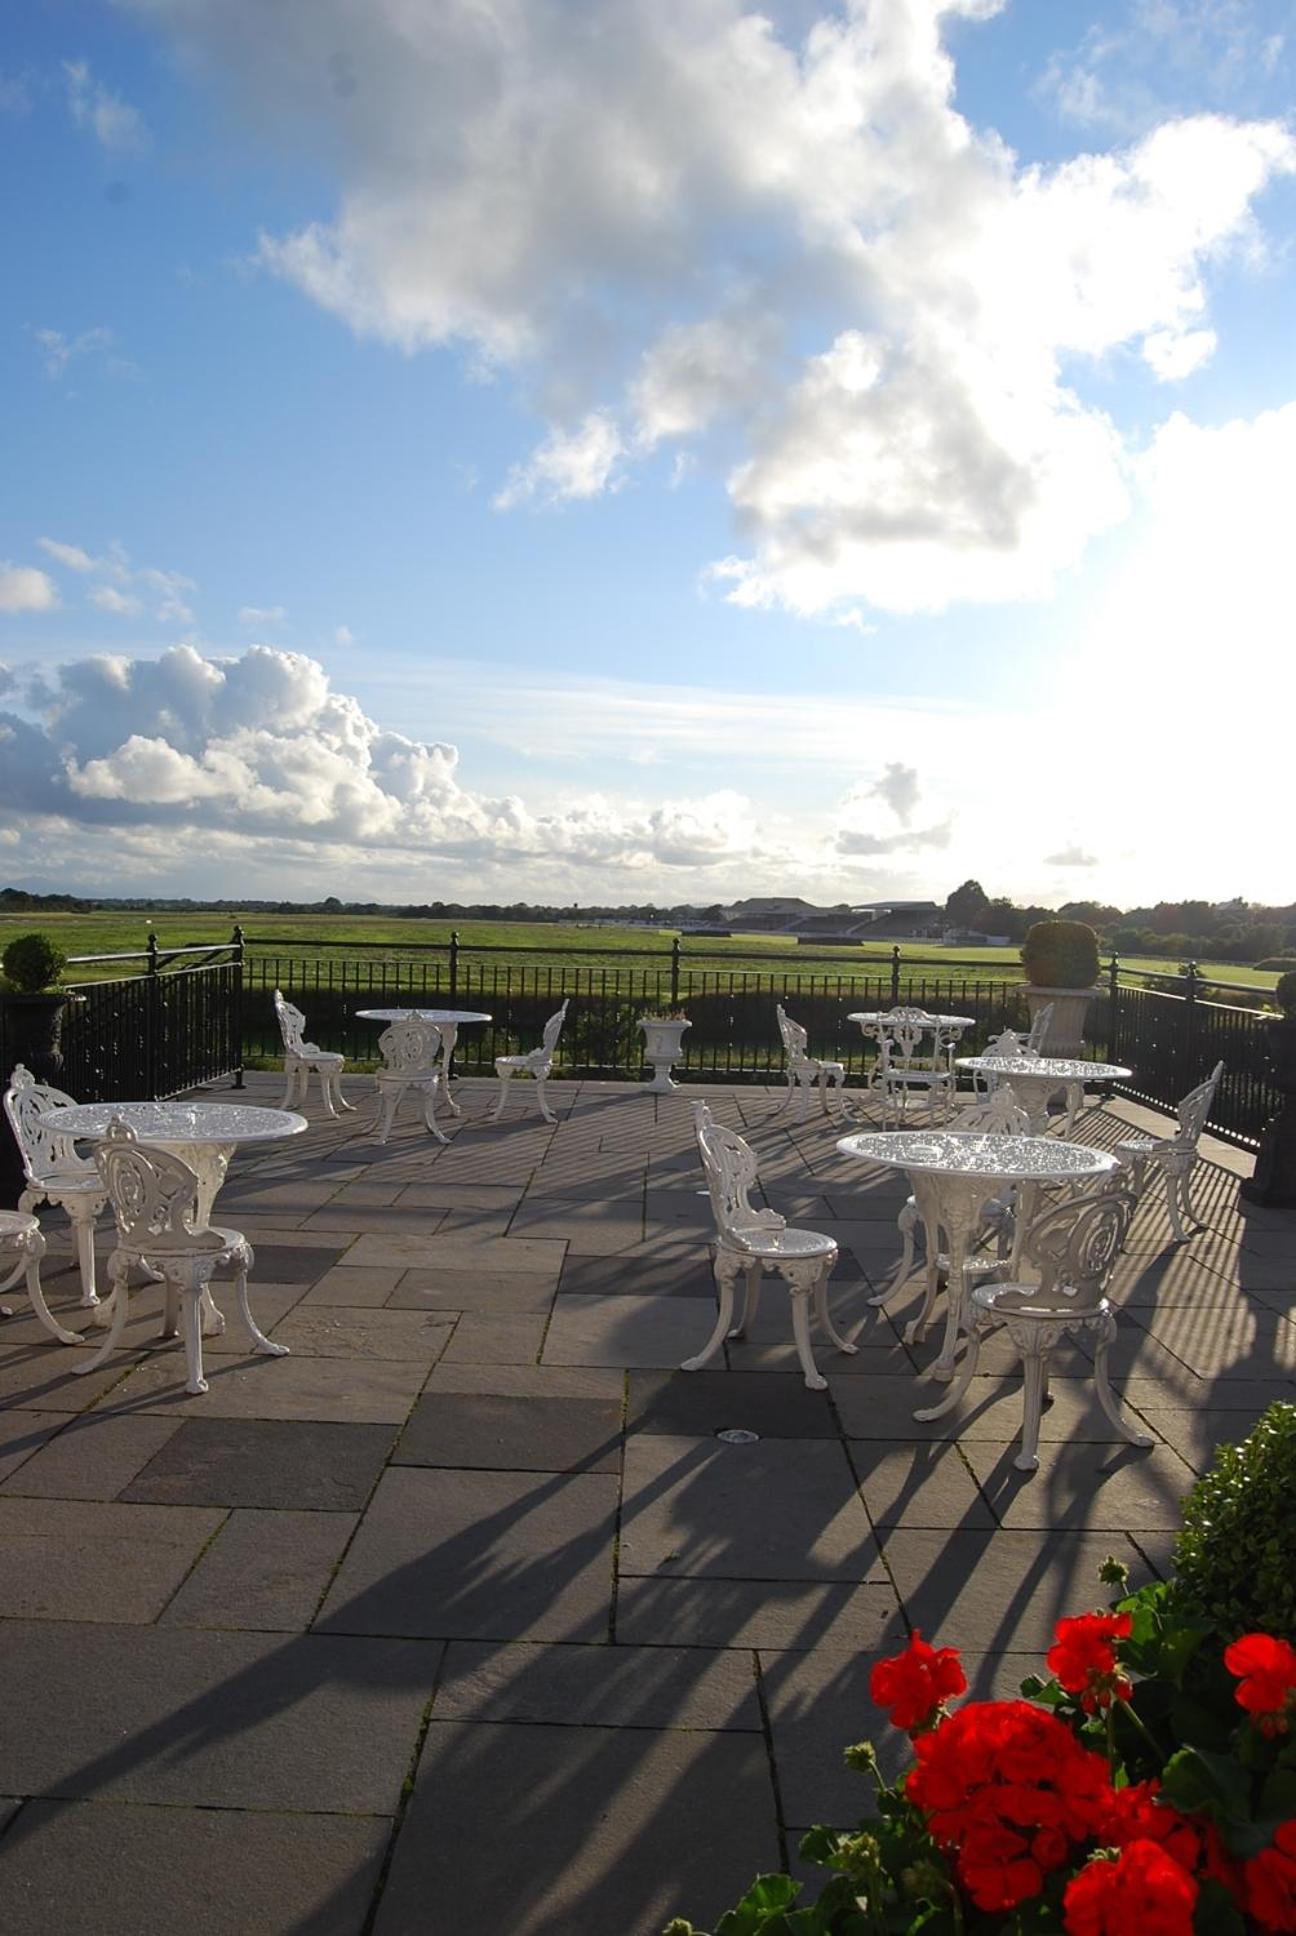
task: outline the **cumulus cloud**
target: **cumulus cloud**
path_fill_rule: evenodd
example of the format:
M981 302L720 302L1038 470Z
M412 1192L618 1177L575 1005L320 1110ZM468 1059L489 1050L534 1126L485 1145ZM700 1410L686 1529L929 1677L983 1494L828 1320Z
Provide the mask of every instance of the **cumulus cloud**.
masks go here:
M251 628L279 626L285 622L287 614L284 606L261 607L246 605L239 608L237 616L240 625Z
M43 537L38 540L39 547L57 563L79 574L89 573L96 569L96 560L81 547L48 538Z
M147 609L159 623L192 624L194 615L187 598L198 588L193 580L181 573L150 566L135 567L121 544L113 543L103 555L95 556L82 547L43 536L38 542L49 558L78 575L96 580L87 593L89 601L100 609L118 616L136 616Z
M1072 868L1091 868L1099 864L1096 856L1087 852L1077 843L1071 843L1058 851L1045 857L1045 865Z
M42 612L53 609L60 603L56 586L48 574L36 567L22 566L0 561L0 613Z
M149 144L149 138L140 113L114 91L95 79L85 61L67 61L63 66L69 112L75 125L92 134L104 150L113 155L143 151Z
M842 857L875 857L927 849L943 849L950 844L953 826L948 818L924 827L912 827L911 820L922 798L918 770L899 761L888 763L874 784L853 788L841 803L833 850ZM881 801L900 826L888 832L878 832L876 802Z
M1282 10L1255 5L1255 0L1134 0L1120 18L1088 26L1077 44L1051 53L1035 90L1067 119L1082 126L1126 135L1143 131L1165 115L1167 98L1220 106L1255 100L1284 57L1286 37L1278 25Z
M115 615L125 617L137 616L142 608L140 598L130 593L124 592L113 584L104 584L93 587L88 594L90 602L100 609Z
M730 0L674 8L653 0L451 0L431 10L396 1L127 0L168 27L193 59L233 75L244 106L277 133L291 125L326 151L342 185L332 216L259 242L260 260L357 331L410 351L457 344L475 372L511 369L550 428L496 492L500 509L599 496L651 451L716 438L739 538L718 574L735 603L820 614L867 605L905 612L1044 594L1093 538L1129 513L1128 454L1118 427L1083 392L1088 371L1112 356L1140 357L1156 382L1179 382L1212 353L1208 280L1230 243L1255 244L1254 207L1269 181L1296 165L1296 143L1278 122L1196 112L1129 130L1124 146L1034 167L958 113L947 28L996 14L1001 0L858 0L774 16Z
M99 656L66 664L39 700L39 718L0 713L0 807L97 826L219 830L259 841L297 839L318 851L327 846L486 862L561 862L579 867L708 869L751 853L757 838L750 801L730 790L646 805L589 794L553 810L535 809L515 795L491 797L461 784L455 747L380 729L352 697L334 692L322 667L309 657L257 645L235 658L212 659L183 644L152 660Z

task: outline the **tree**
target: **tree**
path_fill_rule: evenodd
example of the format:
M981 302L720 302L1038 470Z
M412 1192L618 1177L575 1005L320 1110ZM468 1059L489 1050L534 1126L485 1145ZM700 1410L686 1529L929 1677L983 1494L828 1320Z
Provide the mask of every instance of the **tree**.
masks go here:
M962 929L976 928L989 906L989 899L980 883L974 879L969 879L949 894L945 910L950 925Z

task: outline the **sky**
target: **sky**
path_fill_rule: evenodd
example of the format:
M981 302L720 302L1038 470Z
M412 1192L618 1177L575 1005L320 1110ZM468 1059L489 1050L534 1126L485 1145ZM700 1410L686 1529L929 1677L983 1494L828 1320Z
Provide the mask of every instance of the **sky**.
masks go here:
M1024 903L1296 897L1288 774L1296 683L1296 18L1289 0L783 0L254 0L22 0L0 41L0 885L109 894L676 905L789 893L829 905L945 895L966 876Z

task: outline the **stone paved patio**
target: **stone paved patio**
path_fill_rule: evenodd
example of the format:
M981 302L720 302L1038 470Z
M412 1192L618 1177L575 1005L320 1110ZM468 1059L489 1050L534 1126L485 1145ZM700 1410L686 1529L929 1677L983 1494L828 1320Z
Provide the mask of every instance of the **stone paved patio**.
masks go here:
M157 1292L136 1292L126 1351L88 1379L24 1315L0 1324L0 1790L0 1871L6 1936L184 1930L195 1936L649 1936L677 1911L706 1922L817 1819L853 1819L867 1791L841 1768L840 1747L877 1728L866 1694L871 1659L901 1642L906 1621L965 1650L978 1690L1013 1693L1061 1614L1099 1601L1096 1565L1116 1551L1139 1578L1165 1565L1182 1494L1219 1440L1240 1437L1271 1397L1296 1397L1296 1219L1236 1210L1237 1152L1203 1144L1200 1232L1172 1248L1159 1195L1144 1202L1115 1288L1124 1308L1116 1380L1158 1442L1149 1453L1117 1443L1074 1359L1058 1362L1037 1475L1011 1466L1020 1399L996 1342L958 1419L917 1426L933 1343L907 1353L898 1332L913 1302L880 1317L863 1302L895 1259L899 1182L843 1162L822 1119L790 1127L764 1089L696 1090L655 1100L625 1086L554 1085L555 1130L517 1096L505 1125L486 1125L487 1087L463 1082L464 1120L442 1150L410 1119L380 1148L372 1105L267 1154L238 1158L217 1211L256 1243L255 1310L290 1358L247 1357L235 1317L209 1350L209 1394L185 1397L179 1349L155 1345ZM785 1298L771 1281L757 1332L713 1372L678 1374L712 1324L708 1227L687 1102L699 1093L758 1146L769 1203L839 1237L834 1307L861 1344L852 1360L820 1347L829 1393L807 1393L795 1368ZM63 1222L51 1215L50 1301L67 1317L76 1297ZM1093 1107L1080 1133L1110 1145L1142 1111ZM278 1079L252 1077L254 1099L276 1100ZM760 1434L749 1446L717 1440L732 1425Z

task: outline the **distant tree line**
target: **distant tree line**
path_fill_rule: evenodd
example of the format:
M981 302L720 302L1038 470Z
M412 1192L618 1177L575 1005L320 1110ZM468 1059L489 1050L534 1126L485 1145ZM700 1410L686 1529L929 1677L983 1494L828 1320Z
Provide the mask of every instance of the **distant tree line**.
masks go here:
M1204 900L1162 901L1152 906L1124 909L1090 900L1068 902L1056 909L1017 905L1008 899L989 897L975 879L964 882L947 897L945 911L948 924L957 930L1005 937L1019 942L1034 921L1056 918L1084 921L1096 929L1103 943L1120 954L1143 954L1249 963L1296 954L1296 903L1275 907L1248 903L1239 897L1218 904Z

